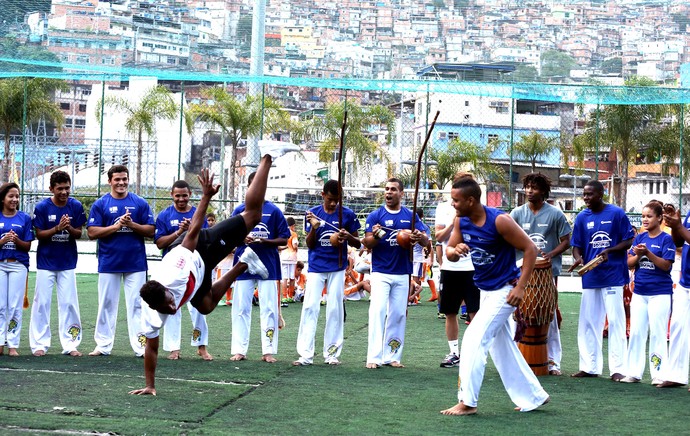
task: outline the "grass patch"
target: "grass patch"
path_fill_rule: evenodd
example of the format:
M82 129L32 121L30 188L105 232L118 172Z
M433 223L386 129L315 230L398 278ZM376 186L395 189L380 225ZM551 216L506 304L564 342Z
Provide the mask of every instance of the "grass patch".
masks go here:
M158 397L137 397L126 394L129 390L143 386L143 360L134 357L127 341L124 302L121 298L115 347L111 356L74 358L60 355L57 332L57 312L55 297L52 311L53 347L42 359L31 356L28 341L30 310L25 311L19 359L0 355L0 386L5 394L0 400L0 433L56 431L60 432L136 434L304 434L439 434L461 430L473 434L610 434L650 434L664 431L679 434L687 432L683 420L690 395L685 388L664 390L653 388L647 375L640 385L615 384L604 377L596 379L573 379L568 376L539 378L552 400L550 404L532 413L516 413L490 358L480 397L478 416L460 418L441 416L439 411L457 402L457 370L438 367L448 348L444 332L444 321L436 319L436 306L430 302L409 308L406 341L403 359L406 369L365 370L368 306L366 301L348 302L342 365L337 367L324 365L319 351L311 367L292 367L301 306L295 303L282 310L288 326L279 335L279 362L272 365L261 362L258 308L254 308L248 361L230 362L231 307L220 307L209 316L211 362L202 361L188 343L189 315L183 310L182 360L169 362L161 350L157 377ZM578 371L576 332L580 294L561 294L563 357L564 375ZM78 284L84 334L80 350L86 354L94 348L93 333L97 306L96 275L79 275ZM316 350L322 350L324 309L317 330ZM30 297L34 294L31 274Z

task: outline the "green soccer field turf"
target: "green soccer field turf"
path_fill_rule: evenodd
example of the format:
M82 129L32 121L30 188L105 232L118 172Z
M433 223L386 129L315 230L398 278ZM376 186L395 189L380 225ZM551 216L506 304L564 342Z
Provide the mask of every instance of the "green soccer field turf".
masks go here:
M318 357L311 367L292 367L301 305L293 304L282 310L288 326L279 334L278 364L261 363L257 307L254 311L248 361L230 362L231 307L221 306L209 316L210 341L209 349L216 359L212 362L202 361L189 344L189 314L183 310L182 360L169 362L161 349L157 377L158 397L139 397L126 394L129 390L143 386L143 359L135 358L127 342L124 302L121 298L116 342L112 356L74 358L60 355L55 297L52 304L53 346L46 357L31 357L28 341L30 310L25 310L19 358L0 356L0 434L37 433L48 430L73 433L160 434L403 434L407 435L463 433L474 434L617 434L688 433L684 422L690 402L690 393L684 388L664 390L651 387L648 375L637 385L613 383L605 377L594 379L574 379L566 375L577 371L576 331L580 294L561 294L564 377L539 377L542 384L551 397L551 403L532 413L516 413L489 358L476 417L445 417L438 412L457 403L457 368L439 368L439 362L448 351L443 321L436 318L435 304L425 302L409 309L403 369L386 368L365 370L368 301L348 302L342 366L327 366ZM78 276L83 330L82 352L86 354L94 348L93 333L97 304L95 274ZM322 345L324 310L322 310L316 338L317 357ZM34 294L31 274L30 297Z

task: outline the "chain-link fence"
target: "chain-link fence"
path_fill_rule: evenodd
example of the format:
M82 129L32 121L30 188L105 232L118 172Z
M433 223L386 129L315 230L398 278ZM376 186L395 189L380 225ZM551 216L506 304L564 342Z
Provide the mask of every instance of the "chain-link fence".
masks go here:
M212 207L225 216L242 200L248 176L259 161L257 140L271 138L300 144L303 152L281 158L271 171L267 197L281 206L288 215L301 216L307 208L319 203L323 181L337 178L340 162L346 203L362 216L381 203L381 187L389 176L403 180L411 202L418 167L420 175L420 206L433 218L433 209L457 170L472 171L483 183L486 205L509 209L525 202L521 181L525 174L538 170L552 179L551 200L566 212L582 209L581 189L587 180L598 179L605 185L607 198L635 217L652 197L687 210L690 191L686 178L685 89L588 86L572 87L543 84L480 84L472 82L432 81L402 82L388 81L304 80L270 77L241 81L236 77L212 76L213 80L182 81L149 72L149 77L101 81L65 74L0 73L0 99L13 92L15 100L1 112L3 180L17 181L22 189L24 210L32 210L34 203L48 193L49 175L58 168L71 174L74 194L87 204L109 190L106 172L115 163L129 166L132 192L141 193L158 212L169 204L170 187L176 179L185 179L195 188L197 171L207 166L213 169L223 187ZM342 156L339 152L344 112L348 116ZM35 108L51 104L58 112ZM429 135L426 150L419 155Z

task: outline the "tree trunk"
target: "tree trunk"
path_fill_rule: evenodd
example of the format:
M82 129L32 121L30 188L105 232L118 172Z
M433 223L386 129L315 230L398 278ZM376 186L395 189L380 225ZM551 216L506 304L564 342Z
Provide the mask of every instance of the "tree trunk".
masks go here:
M10 163L10 147L11 139L9 130L5 130L5 141L3 165L3 169L2 174L4 182L9 182L11 164Z
M137 173L136 194L140 195L141 191L142 179L142 159L143 151L142 134L141 129L138 133L137 152L136 175Z
M231 201L231 208L234 209L236 201L238 201L235 195L235 166L237 146L238 140L233 138L230 151L229 152L229 163L228 170L229 174L228 181L228 197Z

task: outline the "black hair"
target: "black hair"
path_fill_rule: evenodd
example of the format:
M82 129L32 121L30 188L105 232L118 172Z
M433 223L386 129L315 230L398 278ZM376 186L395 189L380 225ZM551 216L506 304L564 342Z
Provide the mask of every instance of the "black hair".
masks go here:
M589 186L591 187L598 192L602 194L603 194L604 190L603 184L600 181L596 180L589 180L585 185L585 186Z
M544 199L549 198L551 186L552 182L549 177L539 172L526 174L523 179L523 187L527 188L529 186L534 185L542 192Z
M171 190L171 193L175 188L182 189L186 189L191 192L191 189L188 183L184 180L178 180L173 183Z
M68 173L59 169L51 174L50 181L50 188L54 187L58 184L65 183L70 183L71 185L71 179Z
M165 294L166 288L162 284L157 281L153 280L149 280L141 287L140 292L141 297L151 308L161 306L165 301Z
M404 191L404 187L402 182L400 179L393 177L392 177L387 180L387 183L397 183L400 191Z
M479 202L481 198L481 189L479 185L473 178L467 177L462 177L455 180L452 186L453 189L459 189L465 197L474 197Z
M287 217L286 221L287 221L288 226L292 226L296 224L295 219L292 217Z
M0 186L0 206L1 208L1 203L3 203L7 195L12 188L16 188L19 192L19 187L17 183L13 182L9 182Z
M114 173L126 173L129 177L129 172L127 167L123 165L114 165L112 166L111 166L107 173L109 182L111 180Z
M337 196L339 195L339 186L337 181L332 179L326 181L323 188L323 192L324 194Z

